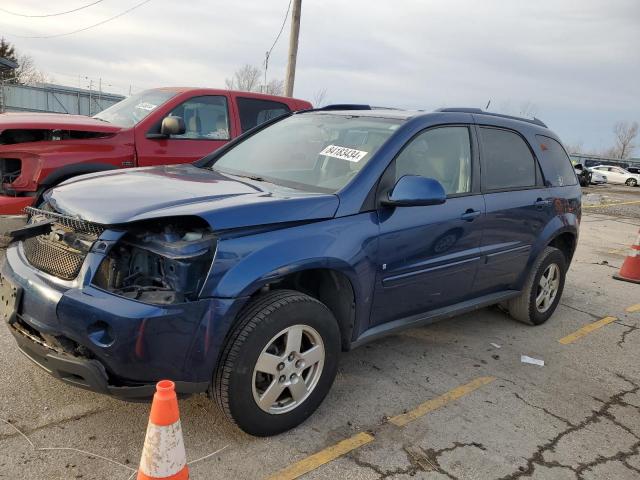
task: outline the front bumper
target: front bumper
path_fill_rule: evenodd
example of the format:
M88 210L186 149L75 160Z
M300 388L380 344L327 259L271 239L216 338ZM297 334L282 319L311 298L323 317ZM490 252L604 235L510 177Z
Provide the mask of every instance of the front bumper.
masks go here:
M3 278L20 291L21 298L11 319L7 318L9 327L22 353L53 376L71 385L128 400L142 399L152 396L157 380L170 379L176 383L178 393L188 394L205 391L209 386L218 356L228 329L243 302L239 299L205 299L183 304L156 306L116 296L91 286L90 278L102 259L101 255L89 254L77 279L72 282L66 282L36 270L28 264L19 243L14 243L7 249L6 258L0 270Z
M0 195L0 215L19 215L23 214L26 207L33 206L36 200L36 196L14 196Z

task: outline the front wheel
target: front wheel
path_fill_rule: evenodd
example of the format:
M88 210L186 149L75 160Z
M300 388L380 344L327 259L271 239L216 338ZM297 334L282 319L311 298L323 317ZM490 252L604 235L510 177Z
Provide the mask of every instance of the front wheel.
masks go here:
M633 187L637 186L638 183L636 179L630 178L626 181L626 185Z
M560 300L564 286L567 266L564 254L559 250L553 247L546 247L542 253L535 262L530 272L524 288L519 296L508 301L506 305L510 315L517 320L532 325L539 325L547 321L555 311Z
M330 389L336 374L340 349L340 331L332 313L324 304L309 296L293 290L275 290L259 296L243 312L223 351L213 382L213 396L226 417L247 433L258 436L275 435L299 425L315 411Z

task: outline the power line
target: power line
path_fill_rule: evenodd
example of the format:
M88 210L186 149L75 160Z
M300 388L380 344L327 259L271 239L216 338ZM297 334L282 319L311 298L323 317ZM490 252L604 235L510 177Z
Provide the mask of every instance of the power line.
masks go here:
M280 37L284 29L289 13L291 5L291 0L289 0L289 2L283 21L281 28L273 43L273 44L267 53L267 58L269 57L276 44Z
M60 37L70 35L77 33L83 32L95 27L102 25L125 15L130 12L138 8L151 1L152 0L143 0L143 1L124 11L118 14L108 18L100 22L72 31L59 34L48 35L28 36L19 35L11 34L6 34L17 38L34 39L44 39Z
M0 7L0 11L4 12L11 15L23 17L34 18L38 18L51 17L63 15L79 11L97 4L105 0L97 0L93 2L79 7L71 10L50 14L33 15L17 13Z
M292 0L289 0L289 2L280 30L273 43L270 49L266 52L265 56L264 67L264 85L266 88L267 75L268 67L270 56L282 33L284 29L289 13L291 6Z

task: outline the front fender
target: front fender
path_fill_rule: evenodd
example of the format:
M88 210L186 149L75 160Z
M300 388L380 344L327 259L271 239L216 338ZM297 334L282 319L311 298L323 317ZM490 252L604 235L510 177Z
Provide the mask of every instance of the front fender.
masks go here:
M295 272L312 269L328 269L338 271L346 275L352 285L358 308L356 316L361 319L366 318L372 295L376 272L376 261L378 228L376 215L372 212L250 235L219 239L214 263L202 292L206 296L221 298L246 297L255 293L262 287Z

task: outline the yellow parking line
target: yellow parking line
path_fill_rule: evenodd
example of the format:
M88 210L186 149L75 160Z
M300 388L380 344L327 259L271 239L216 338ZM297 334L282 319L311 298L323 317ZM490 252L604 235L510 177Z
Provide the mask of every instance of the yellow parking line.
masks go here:
M440 396L427 401L419 405L409 412L389 418L390 423L400 427L404 426L432 411L442 407L452 401L462 397L495 380L495 377L480 377L464 385L458 387Z
M626 308L626 310L625 311L629 313L640 311L640 304L636 304Z
M361 432L347 439L343 440L312 455L270 476L267 480L293 480L356 449L373 441L374 437L367 433Z
M600 328L617 320L617 317L608 316L599 320L584 326L575 332L568 335L560 339L559 343L566 345L574 342L579 339Z
M599 208L612 206L621 205L637 204L640 203L640 200L638 201L618 202L606 203L598 205L588 205L582 206L583 210L585 208Z

